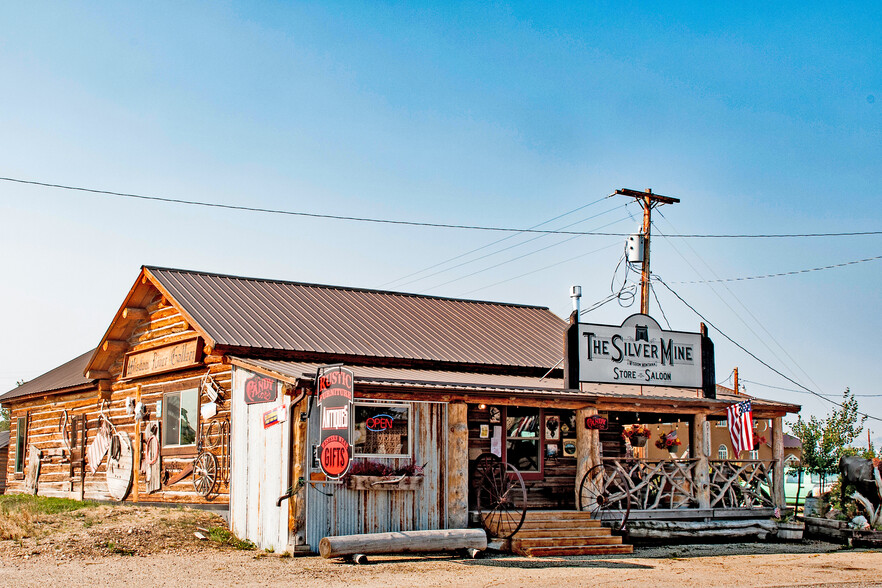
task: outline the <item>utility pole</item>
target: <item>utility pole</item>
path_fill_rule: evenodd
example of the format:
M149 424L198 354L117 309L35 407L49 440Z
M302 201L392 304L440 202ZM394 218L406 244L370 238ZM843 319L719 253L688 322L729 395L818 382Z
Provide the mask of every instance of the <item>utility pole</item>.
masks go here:
M736 394L739 394L739 374L738 369L736 366L733 371L734 375L734 390Z
M651 210L659 204L671 204L681 202L678 198L664 196L653 193L651 189L642 192L630 189L617 189L613 195L623 195L635 198L641 204L644 213L642 230L643 238L643 248L641 280L641 313L649 315L650 254Z

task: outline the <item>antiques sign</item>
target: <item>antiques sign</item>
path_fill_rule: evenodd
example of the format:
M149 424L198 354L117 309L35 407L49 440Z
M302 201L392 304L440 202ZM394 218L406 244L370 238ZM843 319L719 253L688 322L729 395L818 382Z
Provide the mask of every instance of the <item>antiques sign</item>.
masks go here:
M126 354L124 378L133 378L190 367L197 364L201 359L201 350L200 341L198 338L176 344L139 352Z
M626 319L620 327L605 325L578 323L578 376L580 382L702 388L702 334L662 330L656 321L648 315L634 314Z
M353 401L353 372L342 367L331 367L320 371L317 384L318 404L320 411L320 433L318 453L319 465L323 473L330 479L339 479L347 473L351 465L353 450L351 444Z

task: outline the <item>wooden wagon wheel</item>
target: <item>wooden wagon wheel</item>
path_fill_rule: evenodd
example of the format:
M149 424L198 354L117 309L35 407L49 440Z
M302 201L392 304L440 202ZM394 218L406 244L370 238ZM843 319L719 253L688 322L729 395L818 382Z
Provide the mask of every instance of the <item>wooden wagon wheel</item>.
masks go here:
M516 468L505 462L492 462L488 461L478 482L476 497L476 506L480 523L490 536L506 539L512 537L522 526L527 511L527 501L526 488L521 475Z
M213 491L217 481L218 471L218 465L216 457L210 452L205 451L199 454L194 461L193 476L193 482L195 490L203 496L208 497Z
M614 530L623 531L625 530L631 506L631 499L628 478L612 464L600 464L590 468L583 477L579 488L578 501L579 510L591 512L592 517L604 523L611 523Z

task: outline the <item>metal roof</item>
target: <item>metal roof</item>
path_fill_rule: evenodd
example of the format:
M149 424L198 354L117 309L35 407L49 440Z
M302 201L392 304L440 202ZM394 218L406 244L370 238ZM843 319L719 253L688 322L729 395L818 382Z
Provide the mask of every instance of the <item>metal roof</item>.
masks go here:
M0 397L1 402L33 394L42 393L83 386L91 384L95 381L84 377L84 371L94 350L91 350L67 362L7 392Z
M551 368L561 362L565 322L544 307L444 298L411 294L222 275L145 266L145 273L219 346L417 360L482 365Z
M7 431L0 431L0 449L9 446L10 431L6 430Z
M710 406L722 411L731 401L727 399L705 399L699 389L603 385L585 386L580 390L563 388L563 380L559 378L545 378L496 374L350 365L346 364L347 368L353 371L356 381L364 384L437 390L444 389L492 394L522 395L537 398L546 397L571 400L600 401L633 400L690 405ZM321 364L317 363L235 357L231 357L231 363L245 368L249 368L290 381L299 378L313 379ZM758 409L777 409L793 413L792 406L754 398Z

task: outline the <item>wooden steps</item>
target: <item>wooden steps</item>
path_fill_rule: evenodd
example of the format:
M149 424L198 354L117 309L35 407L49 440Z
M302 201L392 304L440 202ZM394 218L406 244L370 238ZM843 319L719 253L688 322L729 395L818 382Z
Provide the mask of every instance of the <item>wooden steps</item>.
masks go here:
M591 518L589 513L574 511L528 511L522 527L511 541L512 551L522 555L538 557L547 556L598 555L633 553L633 547L622 543L622 537L612 535L610 528L601 526L600 522Z

